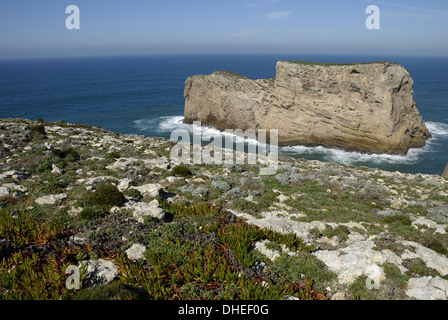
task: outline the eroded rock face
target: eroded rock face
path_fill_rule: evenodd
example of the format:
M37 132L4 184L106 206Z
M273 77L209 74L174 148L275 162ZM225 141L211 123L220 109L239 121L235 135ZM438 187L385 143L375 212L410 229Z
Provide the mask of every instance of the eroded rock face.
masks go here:
M448 178L448 163L442 175L442 177L444 177Z
M320 64L280 61L277 65L276 77L272 79L252 80L231 72L219 71L209 75L194 76L187 79L184 92L185 100L185 122L200 121L204 124L211 125L219 129L279 129L279 145L292 145L321 146L368 153L405 154L411 148L422 147L431 136L425 125L413 99L413 81L408 71L400 65L389 62L344 65Z

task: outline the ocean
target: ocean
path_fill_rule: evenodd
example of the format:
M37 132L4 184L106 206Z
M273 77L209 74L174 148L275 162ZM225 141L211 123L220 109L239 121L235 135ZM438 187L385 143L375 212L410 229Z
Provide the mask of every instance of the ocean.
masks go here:
M318 147L312 148L299 146L279 148L279 153L301 158L408 173L441 174L448 161L448 76L448 57L422 57L286 54L214 54L192 55L164 55L30 59L0 60L0 118L22 118L33 119L42 118L47 121L62 121L96 126L123 134L136 134L169 138L173 129L190 126L182 123L184 107L184 84L187 77L199 74L208 74L220 70L232 71L253 79L275 77L275 63L280 60L294 60L341 63L380 61L391 61L401 64L409 70L414 81L414 98L426 124L433 136L423 148L411 149L406 156L370 155ZM219 133L214 128L202 128L207 133Z

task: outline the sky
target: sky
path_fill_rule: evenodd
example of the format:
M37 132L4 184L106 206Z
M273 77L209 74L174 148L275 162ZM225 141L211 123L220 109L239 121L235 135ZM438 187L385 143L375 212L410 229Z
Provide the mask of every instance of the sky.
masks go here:
M125 0L0 0L0 58L18 58L148 54L199 53L290 53L411 55L430 56L448 56L448 0L384 0L380 1L356 0ZM365 12L368 5L376 5L380 11L380 29L369 30L366 26L366 20L371 15ZM80 12L80 29L66 29L66 21L70 14L65 13L68 5L76 5Z

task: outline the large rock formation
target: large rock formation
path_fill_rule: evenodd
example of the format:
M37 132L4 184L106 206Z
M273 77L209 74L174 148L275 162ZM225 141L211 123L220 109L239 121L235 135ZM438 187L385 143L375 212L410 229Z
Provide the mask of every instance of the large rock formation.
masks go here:
M388 62L353 64L329 64L283 61L279 61L277 65L276 77L271 79L253 80L231 72L219 71L209 75L200 75L187 78L185 88L185 121L190 123L197 120L220 129L279 129L279 145L291 145L322 146L369 153L405 154L411 148L424 146L427 139L431 136L425 125L413 99L413 81L408 71L399 64Z

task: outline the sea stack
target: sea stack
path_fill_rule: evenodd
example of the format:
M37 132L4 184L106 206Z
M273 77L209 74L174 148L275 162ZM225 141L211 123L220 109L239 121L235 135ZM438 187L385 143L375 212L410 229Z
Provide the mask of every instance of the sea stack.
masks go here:
M222 130L229 129L278 129L280 146L291 145L320 146L367 153L406 154L410 148L423 147L431 136L425 125L413 99L413 81L409 72L401 65L391 62L382 62L351 64L333 64L292 61L279 61L276 66L276 78L252 80L235 73L224 71L219 71L209 75L200 75L187 78L185 85L185 122L201 121L203 125L210 125Z

